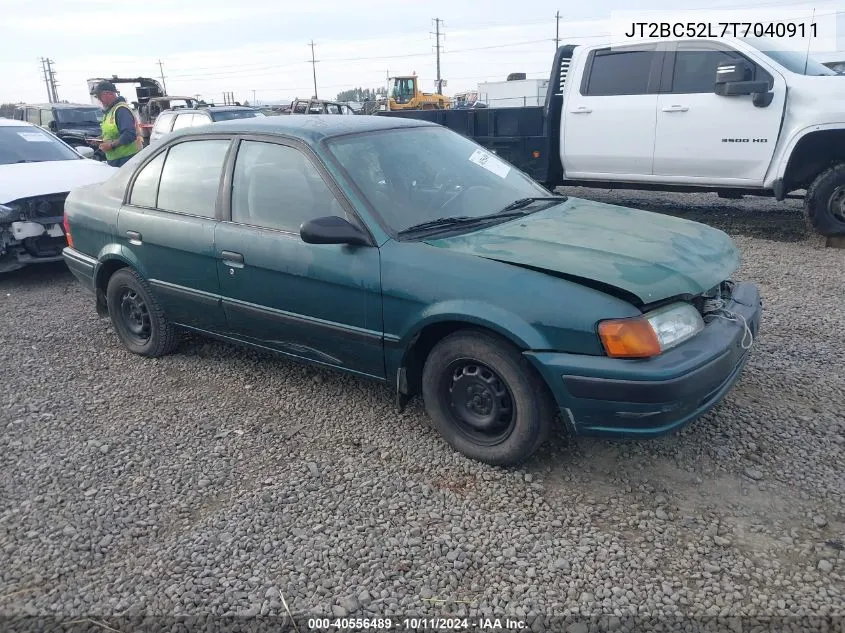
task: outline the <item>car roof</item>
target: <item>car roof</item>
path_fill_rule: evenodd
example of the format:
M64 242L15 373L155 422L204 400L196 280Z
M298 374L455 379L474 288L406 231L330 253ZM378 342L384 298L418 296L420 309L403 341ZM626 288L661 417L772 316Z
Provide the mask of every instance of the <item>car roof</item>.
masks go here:
M21 126L38 127L31 123L24 121L13 119L0 118L0 126Z
M326 138L348 134L402 128L438 127L435 123L423 120L394 117L355 115L350 116L328 115L290 115L286 116L258 117L216 122L212 124L178 130L171 136L201 133L215 133L226 132L282 135L297 138L308 143L317 143Z
M28 103L24 104L16 104L16 107L29 107L46 108L69 109L85 108L88 109L102 109L98 106L93 104L71 103Z

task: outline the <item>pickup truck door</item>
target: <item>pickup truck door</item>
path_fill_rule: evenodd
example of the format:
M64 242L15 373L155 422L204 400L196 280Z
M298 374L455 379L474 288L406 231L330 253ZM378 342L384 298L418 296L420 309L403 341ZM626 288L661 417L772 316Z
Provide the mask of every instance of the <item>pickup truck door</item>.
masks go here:
M588 53L585 59L569 72L570 76L580 84L570 87L565 96L562 111L561 158L567 178L593 178L598 176L615 175L620 180L627 176L651 175L655 135L655 119L663 49L656 44L649 44L597 49Z
M657 102L657 130L654 155L654 175L666 177L669 182L690 182L703 181L709 184L732 184L758 186L762 184L776 146L785 104L786 85L784 79L777 73L769 71L724 43L702 41L698 42L678 42L675 50L668 52ZM753 80L769 82L775 97L767 107L755 107L750 96L719 96L713 91L718 64L743 60L753 68Z

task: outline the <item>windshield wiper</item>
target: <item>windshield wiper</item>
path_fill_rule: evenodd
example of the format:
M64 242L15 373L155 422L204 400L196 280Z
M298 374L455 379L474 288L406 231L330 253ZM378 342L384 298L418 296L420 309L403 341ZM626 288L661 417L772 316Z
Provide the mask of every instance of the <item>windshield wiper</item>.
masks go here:
M441 218L413 225L398 232L399 236L426 230L446 227L471 225L487 221L520 216L527 214L522 209L536 202L543 201L549 201L562 202L567 200L567 196L546 196L544 197L533 197L516 200L497 212L478 216L453 216Z
M535 202L546 201L555 201L562 202L567 200L567 196L546 196L542 197L528 197L519 199L509 204L492 216L505 214L511 211L525 208Z
M480 218L471 216L453 216L449 217L444 217L410 226L398 232L398 235L405 235L432 228L436 228L469 224L476 222Z
M15 161L12 164L28 163L45 162L42 160L22 159Z

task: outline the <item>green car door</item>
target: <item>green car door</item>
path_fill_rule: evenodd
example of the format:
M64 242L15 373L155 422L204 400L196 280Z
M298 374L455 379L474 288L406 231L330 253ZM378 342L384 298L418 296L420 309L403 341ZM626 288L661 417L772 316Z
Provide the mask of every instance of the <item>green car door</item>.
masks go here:
M305 221L335 214L353 221L314 159L298 146L276 140L241 140L234 163L229 213L214 231L223 306L231 336L300 358L376 377L384 377L383 336L379 250L375 247L304 243L298 230Z
M216 254L214 247L214 229L218 222L217 215L219 192L231 139L223 137L181 141L160 152L142 166L132 182L127 202L120 210L118 217L118 242L150 284L167 317L175 323L214 332L224 332L226 327L225 315L220 304Z

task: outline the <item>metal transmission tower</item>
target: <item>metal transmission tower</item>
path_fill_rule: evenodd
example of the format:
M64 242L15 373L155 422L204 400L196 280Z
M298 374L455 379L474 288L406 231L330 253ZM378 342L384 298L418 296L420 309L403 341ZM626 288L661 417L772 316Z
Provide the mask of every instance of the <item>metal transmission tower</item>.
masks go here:
M442 94L442 88L443 82L441 78L441 69L440 56L442 47L440 42L441 40L440 26L442 22L444 27L445 25L442 19L434 18L435 26L436 46L435 44L436 54L436 76L437 94Z
M52 67L53 60L47 58L47 66L50 79L50 83L52 95L52 102L57 103L59 102L57 91L57 85L55 78L55 72Z
M311 48L312 56L310 63L312 64L312 68L314 87L314 99L318 99L317 92L316 65L319 62L315 58L314 48L315 44L312 40L309 44Z
M45 58L41 58L42 67L42 71L44 75L44 80L47 87L48 95L48 101L51 103L55 103L59 101L57 93L55 78L55 72L52 68L53 59Z
M45 84L47 88L48 96L48 100L51 104L53 102L52 97L52 93L50 80L47 69L46 63L46 59L42 57L40 61L41 61Z

